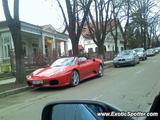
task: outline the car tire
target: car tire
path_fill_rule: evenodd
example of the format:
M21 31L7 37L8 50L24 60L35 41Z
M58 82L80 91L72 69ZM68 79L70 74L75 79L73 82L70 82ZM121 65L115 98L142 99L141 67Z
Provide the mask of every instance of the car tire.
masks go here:
M114 67L117 68L118 66L114 64Z
M117 65L114 64L115 69L116 68L117 68L121 66Z
M133 61L131 65L134 66L136 65L136 61L134 61L134 63Z
M78 71L74 70L73 70L71 74L71 86L73 86L73 87L78 85L80 81L80 79Z
M146 55L145 60L147 60L147 56Z
M103 67L100 63L98 70L98 77L102 77L103 75Z

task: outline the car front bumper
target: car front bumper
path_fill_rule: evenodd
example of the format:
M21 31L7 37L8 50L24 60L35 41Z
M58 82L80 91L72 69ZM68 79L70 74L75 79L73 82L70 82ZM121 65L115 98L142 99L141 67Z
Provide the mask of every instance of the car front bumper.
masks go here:
M63 74L57 75L54 76L56 77L51 77L50 79L50 77L43 79L45 78L40 79L42 78L36 79L31 79L33 78L27 79L27 84L31 87L49 87L47 88L52 87L61 87L66 86L70 84L71 72L68 72Z
M136 62L133 60L129 60L131 61L117 61L112 63L115 65L120 65L118 66L128 65L132 65Z

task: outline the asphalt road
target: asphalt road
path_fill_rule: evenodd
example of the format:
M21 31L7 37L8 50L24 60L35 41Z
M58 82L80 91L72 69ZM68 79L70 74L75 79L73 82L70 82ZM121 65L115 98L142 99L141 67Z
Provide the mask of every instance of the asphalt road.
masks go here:
M154 98L160 90L160 55L156 55L158 56L148 58L148 61L142 61L140 64L133 67L109 68L105 70L105 74L103 78L94 78L82 83L76 87L70 87L58 89L40 89L31 91L28 91L13 95L2 98L0 98L0 120L41 120L41 112L43 108L47 103L56 101L61 100L78 100L83 99L96 100L106 102L112 104L117 107L118 107L124 111L138 111L147 112L152 104Z

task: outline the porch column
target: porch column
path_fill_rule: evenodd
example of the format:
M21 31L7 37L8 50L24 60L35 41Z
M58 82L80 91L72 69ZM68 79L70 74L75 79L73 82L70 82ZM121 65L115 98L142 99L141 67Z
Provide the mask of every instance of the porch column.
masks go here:
M43 33L42 35L42 52L44 56L45 54L45 37Z
M64 43L64 51L65 55L68 55L68 46L66 40Z

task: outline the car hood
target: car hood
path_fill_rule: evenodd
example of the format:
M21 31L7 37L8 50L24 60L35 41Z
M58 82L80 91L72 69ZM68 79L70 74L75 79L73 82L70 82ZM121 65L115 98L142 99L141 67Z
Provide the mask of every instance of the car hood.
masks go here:
M142 52L137 52L138 55L145 54Z
M62 66L64 67L52 67L42 68L37 70L32 73L32 77L50 77L56 74L64 72L66 70L66 66Z
M132 58L132 56L130 55L124 55L122 56L118 56L114 58L116 59L125 59Z

